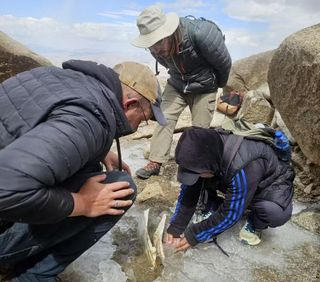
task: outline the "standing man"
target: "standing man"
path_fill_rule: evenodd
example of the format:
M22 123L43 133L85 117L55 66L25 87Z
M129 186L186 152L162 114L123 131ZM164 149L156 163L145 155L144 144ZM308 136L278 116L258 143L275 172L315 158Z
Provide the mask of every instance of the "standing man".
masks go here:
M152 72L148 67L132 62L125 62L112 69L92 62L80 61L68 61L63 64L63 69L55 67L42 67L21 73L3 82L0 86L0 233L0 268L12 271L8 277L14 281L55 281L55 277L60 273L73 261L94 244L111 229L133 203L136 192L136 187L130 175L128 166L123 164L126 171L110 171L122 164L115 154L110 151L113 139L135 132L141 121L147 120L154 116L160 124L165 124L165 119L160 108L158 92L158 83ZM109 170L104 174L100 163L104 163Z
M139 178L147 179L152 175L158 175L162 164L168 161L175 126L182 111L189 105L191 112L193 125L206 128L210 125L215 105L216 94L218 87L225 87L231 66L231 59L224 41L224 36L218 26L212 22L204 19L179 18L175 13L164 14L157 5L146 8L139 16L136 23L141 34L131 43L135 46L142 48L148 48L155 59L162 65L167 68L170 76L163 93L163 101L161 106L168 122L165 126L158 125L153 134L150 151L149 164L135 172Z

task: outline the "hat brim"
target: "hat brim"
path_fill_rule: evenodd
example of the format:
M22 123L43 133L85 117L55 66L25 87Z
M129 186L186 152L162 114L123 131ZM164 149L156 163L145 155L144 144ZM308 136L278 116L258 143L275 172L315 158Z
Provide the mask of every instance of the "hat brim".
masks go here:
M173 34L179 25L179 17L174 13L167 13L166 16L166 20L165 24L164 24L152 32L148 34L140 34L138 38L134 39L131 43L133 45L137 47L144 48L148 48L152 46L157 42Z
M180 183L190 186L195 184L199 178L200 176L200 174L183 168L179 166L178 171L177 178Z
M155 119L159 124L163 126L167 124L167 121L160 107L160 106L153 104L151 104L152 109Z

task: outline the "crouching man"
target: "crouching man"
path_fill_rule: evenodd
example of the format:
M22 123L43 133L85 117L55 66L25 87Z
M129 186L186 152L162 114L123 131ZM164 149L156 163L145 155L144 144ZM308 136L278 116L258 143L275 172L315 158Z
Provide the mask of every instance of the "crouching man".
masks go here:
M9 279L13 281L55 281L56 276L111 229L134 202L136 191L136 187L129 173L129 167L110 150L113 140L136 131L140 123L154 117L161 124L165 124L166 120L161 112L157 81L151 70L147 67L133 62L126 62L118 65L113 69L92 62L80 61L68 61L63 64L63 69L55 67L42 67L21 73L3 82L0 86L0 255L0 267L11 271ZM103 174L100 163L104 163L109 170ZM125 171L112 170L120 165L124 166Z
M264 142L246 139L238 136L213 129L192 128L183 132L176 149L176 161L179 166L178 171L178 180L182 183L181 190L175 212L170 222L165 239L166 243L174 245L178 251L185 250L199 243L208 241L230 228L241 219L246 209L250 211L246 222L239 234L241 241L252 246L261 243L261 231L269 227L281 226L290 219L292 211L293 183L294 173L290 165L279 160L273 149ZM189 223L196 210L199 196L204 207L202 213L206 216L198 223ZM217 191L221 192L224 197L218 196Z

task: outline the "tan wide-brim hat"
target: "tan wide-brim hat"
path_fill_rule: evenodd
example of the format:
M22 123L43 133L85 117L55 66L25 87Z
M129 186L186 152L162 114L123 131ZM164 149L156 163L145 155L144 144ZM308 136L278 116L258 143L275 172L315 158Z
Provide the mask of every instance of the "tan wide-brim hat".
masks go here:
M148 48L152 46L157 42L173 34L179 25L179 19L178 15L174 13L170 13L164 14L161 10L159 6L150 6L143 11L137 18L137 25L139 29L140 33L139 37L132 41L132 45L142 48Z

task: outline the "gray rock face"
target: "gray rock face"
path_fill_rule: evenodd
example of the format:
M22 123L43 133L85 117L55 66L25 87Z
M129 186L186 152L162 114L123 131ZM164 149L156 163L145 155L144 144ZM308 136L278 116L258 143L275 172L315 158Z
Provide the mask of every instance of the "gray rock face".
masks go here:
M24 71L41 66L48 66L52 65L49 61L42 57L36 54L29 49L23 45L12 39L4 33L0 31L0 83L5 80L12 76Z
M232 67L227 84L224 90L228 92L235 90L241 92L246 92L251 90L255 90L267 82L267 75L269 67L270 62L274 53L273 50L254 55L247 58L242 59L235 62Z
M311 210L304 211L300 213L292 218L292 221L302 227L319 235L320 235L320 210L316 209L309 209Z
M265 123L270 124L272 120L274 113L274 108L270 104L265 98L264 92L259 90L253 90L246 93L244 100L240 109L237 115L237 118L241 118L253 123Z
M320 24L304 29L286 38L275 53L270 64L268 75L268 81L272 100L275 106L280 113L283 120L304 154L309 160L315 164L320 165L320 80L319 76L320 70Z

